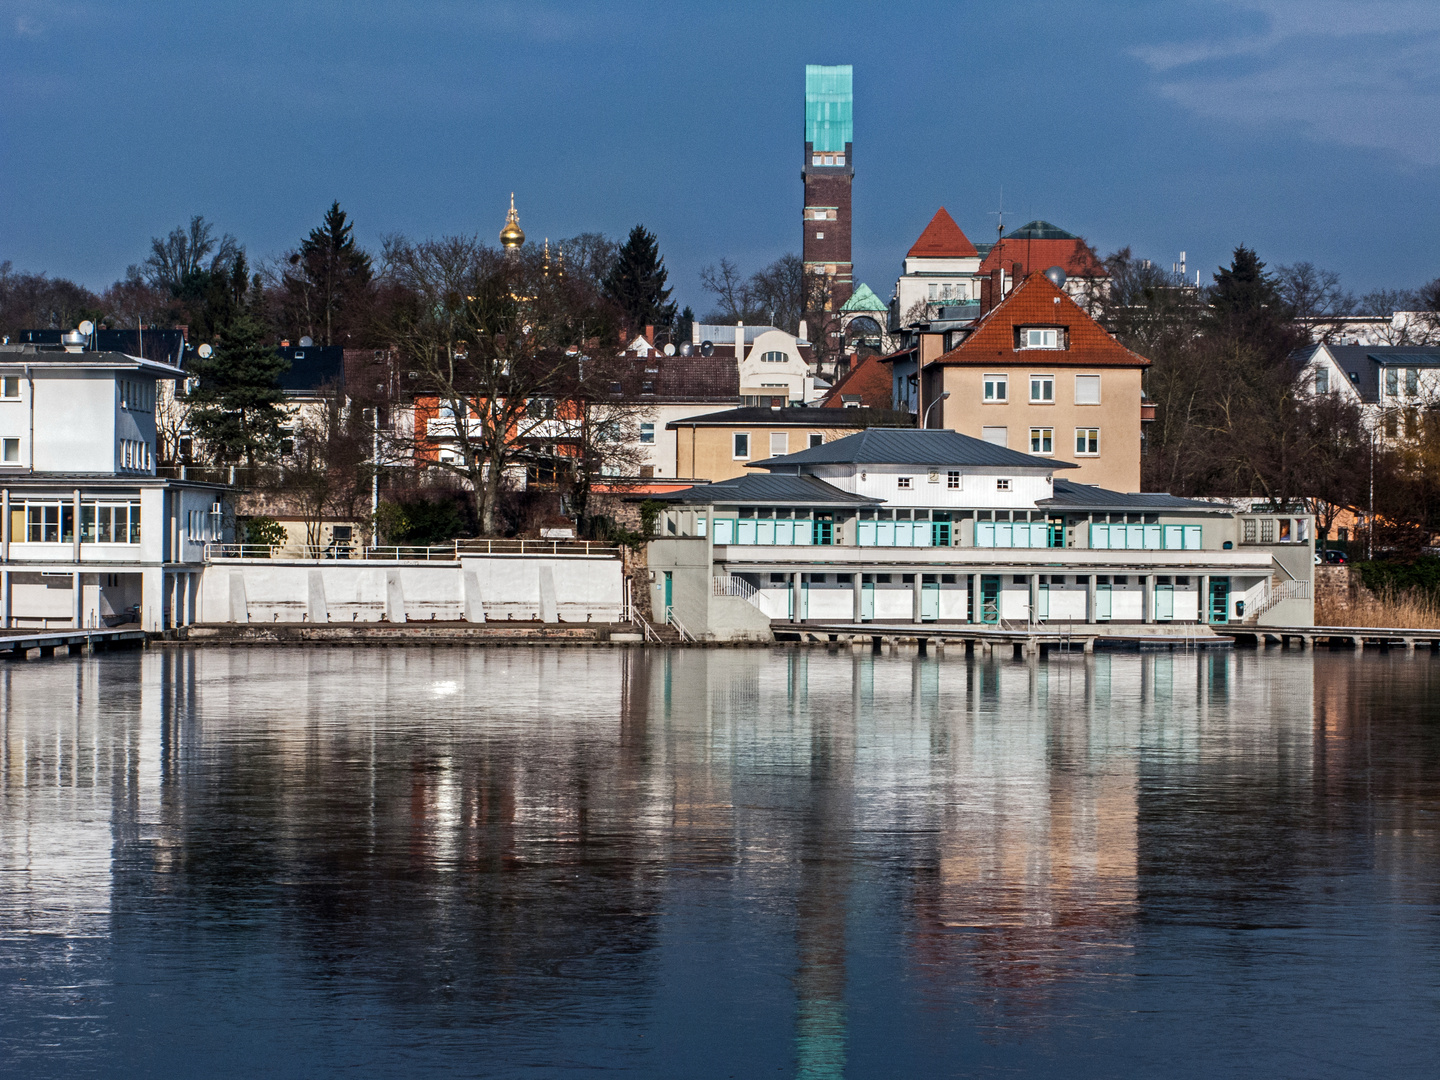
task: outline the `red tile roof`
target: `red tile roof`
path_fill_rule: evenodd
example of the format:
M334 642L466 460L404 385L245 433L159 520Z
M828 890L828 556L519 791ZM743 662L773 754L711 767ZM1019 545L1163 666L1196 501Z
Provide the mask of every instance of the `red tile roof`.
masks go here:
M1014 263L1019 262L1022 266L1022 276L1044 271L1052 266L1060 266L1069 277L1100 277L1109 276L1088 245L1082 239L1016 239L1004 238L993 246L981 264L980 271L985 273L998 268L1009 274Z
M1017 349L1016 328L1027 325L1066 327L1067 345L1066 349L1037 353L1048 366L1076 366L1145 367L1150 361L1120 344L1062 290L1057 288L1040 271L1027 276L1000 304L981 319L972 333L959 345L931 363L946 365L985 365L1008 361L1016 362L1022 353L1034 357L1038 351Z
M892 371L874 355L869 355L845 374L828 393L820 405L825 408L844 408L844 398L858 396L862 406L878 409L889 409L893 408Z
M950 258L975 257L979 254L974 246L944 208L941 206L905 257Z

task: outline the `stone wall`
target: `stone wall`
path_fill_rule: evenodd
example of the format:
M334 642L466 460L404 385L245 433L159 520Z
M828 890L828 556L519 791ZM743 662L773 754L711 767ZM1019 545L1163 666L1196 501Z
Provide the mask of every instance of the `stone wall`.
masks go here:
M1314 603L1317 613L1324 612L1322 617L1328 625L1350 625L1343 617L1349 612L1362 592L1369 594L1350 565L1320 565L1315 567Z

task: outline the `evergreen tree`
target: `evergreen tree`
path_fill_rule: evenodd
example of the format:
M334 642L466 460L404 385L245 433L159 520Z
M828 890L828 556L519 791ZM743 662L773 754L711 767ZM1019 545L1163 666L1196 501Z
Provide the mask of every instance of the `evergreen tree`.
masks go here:
M322 345L344 343L341 334L346 317L358 317L358 302L368 289L373 277L372 259L354 242L352 225L336 200L328 210L320 226L312 230L289 260L292 270L285 275L291 320Z
M1231 266L1218 269L1210 295L1212 325L1218 335L1232 344L1251 348L1267 363L1276 363L1284 359L1304 341L1304 334L1297 332L1293 324L1293 312L1281 297L1279 287L1273 276L1265 272L1265 265L1253 250L1240 246L1235 249Z
M225 464L245 463L251 465L275 458L280 446L281 425L285 418L284 395L278 381L290 365L268 341L264 326L249 309L242 309L221 329L211 358L196 358L190 365L190 374L198 379L198 384L188 395L190 426L215 462Z
M613 267L604 282L604 293L619 307L629 329L634 333L645 326L670 327L675 320L676 304L669 302L672 290L666 287L667 272L659 252L656 236L640 225L633 228L625 245L620 249Z

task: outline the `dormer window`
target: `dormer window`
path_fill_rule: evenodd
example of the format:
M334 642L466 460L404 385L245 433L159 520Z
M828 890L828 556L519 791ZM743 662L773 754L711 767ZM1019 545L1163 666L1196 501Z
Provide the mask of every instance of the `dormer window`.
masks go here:
M1061 328L1053 327L1020 327L1018 333L1019 340L1017 347L1021 349L1062 349L1064 345Z

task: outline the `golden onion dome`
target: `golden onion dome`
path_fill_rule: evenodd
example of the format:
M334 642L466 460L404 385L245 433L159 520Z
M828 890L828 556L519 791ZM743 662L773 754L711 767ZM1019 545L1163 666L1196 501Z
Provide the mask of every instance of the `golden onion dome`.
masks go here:
M499 238L503 247L508 250L518 249L525 242L525 235L518 222L518 216L514 203L514 196L512 191L509 211L505 225L499 233Z

